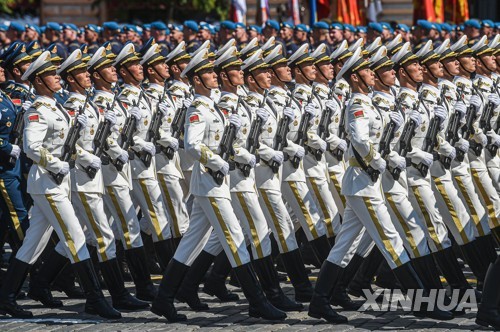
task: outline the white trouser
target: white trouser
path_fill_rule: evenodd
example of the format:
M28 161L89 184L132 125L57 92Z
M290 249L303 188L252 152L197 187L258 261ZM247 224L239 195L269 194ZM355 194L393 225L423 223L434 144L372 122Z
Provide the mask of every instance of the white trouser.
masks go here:
M188 212L184 198L186 195L181 184L182 179L171 175L158 173L158 181L169 212L169 216L171 216L171 231L174 238L179 238L186 232L189 226L189 217Z
M307 185L309 189L313 196L314 201L319 208L320 215L324 221L328 237L331 238L335 236L339 232L340 228L340 215L331 191L330 192L329 184L326 178L320 178L306 177Z

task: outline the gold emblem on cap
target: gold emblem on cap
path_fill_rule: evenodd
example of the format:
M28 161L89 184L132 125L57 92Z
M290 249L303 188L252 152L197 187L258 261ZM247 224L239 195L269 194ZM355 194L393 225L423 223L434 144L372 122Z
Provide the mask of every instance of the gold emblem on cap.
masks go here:
M201 54L203 54L202 57L203 60L208 59L208 51L206 51Z
M82 52L85 54L88 53L88 49L87 45L86 45L83 50Z
M383 57L387 55L387 49L386 48L382 50L381 55Z
M54 45L54 46L51 52L54 54L57 53L57 45Z
M109 51L111 50L111 44L110 43L106 46L106 50Z
M39 45L38 42L35 42L32 47L32 49L39 49Z
M77 60L81 59L81 55L82 57L81 52L78 52L75 57L75 60Z
M22 53L26 52L26 48L24 44L23 44L21 50L21 52L24 52Z

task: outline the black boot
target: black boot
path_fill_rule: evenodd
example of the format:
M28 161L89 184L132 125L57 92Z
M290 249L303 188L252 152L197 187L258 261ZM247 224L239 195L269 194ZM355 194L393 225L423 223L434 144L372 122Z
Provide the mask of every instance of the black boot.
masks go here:
M57 291L64 292L68 298L73 299L84 299L85 297L84 293L80 286L75 283L76 279L73 269L70 264L67 264L62 271L61 271L52 284L51 289Z
M174 305L174 299L179 288L189 268L189 267L173 259L172 259L165 270L163 276L158 292L158 295L152 303L151 311L158 316L164 316L170 322L178 322L187 320L186 315L178 314Z
M148 272L149 270L151 274L156 274L161 275L162 271L161 267L157 261L155 250L153 242L152 236L145 233L141 231L141 236L143 244L144 251L148 254L144 256L147 260Z
M294 288L295 294L295 300L299 302L310 302L313 294L313 289L304 265L301 254L299 248L290 252L284 253L280 256L282 260L288 275Z
M396 289L401 289L402 287L389 266L385 258L381 263L377 272L375 280L375 285L385 289L395 290Z
M199 286L216 257L203 250L201 252L189 269L176 295L176 299L180 301L188 304L190 308L196 311L208 310L209 308L208 304L201 302L198 293Z
M86 297L85 312L91 314L96 314L104 318L115 319L121 318L121 313L115 310L105 299L100 286L97 276L90 258L76 263L72 265L83 289Z
M484 259L484 263L488 262L488 266L489 268L489 264L494 264L498 256L496 250L496 244L492 234L487 234L487 235L476 237L476 240L480 249L482 255Z
M367 298L363 291L363 289L366 289L373 293L373 290L371 285L378 270L380 266L384 259L379 249L375 246L367 257L366 257L356 273L354 277L350 282L348 288L348 293L353 296ZM384 299L382 297L380 300Z
M343 273L336 284L331 297L330 303L335 306L339 306L346 310L358 310L362 305L361 301L356 302L351 299L347 293L347 288L349 283L353 278L359 268L363 262L364 258L357 254L355 254L345 269Z
M248 263L237 267L233 269L238 279L244 293L249 303L249 316L257 318L262 318L268 320L279 321L283 320L287 317L286 313L276 308L267 300L257 279L251 263Z
M320 263L321 264L326 260L330 252L331 247L326 236L327 235L323 235L314 240L310 241L310 243L317 258Z
M476 276L478 284L478 289L480 289L484 281L489 264L488 258L485 254L481 252L480 244L477 239L461 246L460 247L464 257L465 261L469 266L475 276Z
M334 288L344 270L339 266L326 260L325 260L318 275L312 299L309 306L308 316L319 319L324 319L330 323L335 324L347 323L347 318L335 312L330 305L330 299Z
M212 269L206 278L203 290L206 294L217 297L221 302L230 302L239 300L239 296L229 291L226 286L226 280L232 269L229 261L224 251L222 251L215 259Z
M123 279L127 282L132 282L133 280L128 267L126 260L125 254L125 250L123 246L122 241L118 240L115 241L116 251L116 256L120 269L121 275L122 273Z
M28 319L33 317L32 312L25 310L17 304L16 300L17 294L24 282L30 268L30 265L15 258L13 258L4 277L0 291L0 314L8 314L14 318Z
M425 288L421 280L413 268L410 262L408 262L394 269L393 271L402 286L402 290L406 293L411 289L415 290L420 289L424 290L423 293L424 297L429 295L429 290ZM433 311L427 310L427 306L425 306L419 310L413 312L417 316L423 316L434 319L439 320L450 320L454 318L453 314L448 311L441 310L435 306ZM414 299L411 300L414 302Z
M172 238L172 244L175 251L179 245L180 241L181 243L182 237L183 236L176 238Z
M63 305L62 301L54 299L51 292L51 285L57 277L70 263L69 259L61 255L55 250L53 250L49 257L43 263L37 275L30 280L28 295L31 299L41 302L45 307L52 308L62 307Z
M115 258L110 260L100 263L100 267L105 283L107 284L108 290L112 298L113 307L119 310L138 310L150 307L148 303L140 300L131 295L125 287L124 282L117 259Z
M263 290L268 300L277 308L284 311L299 311L303 309L303 305L288 298L283 292L280 286L277 273L271 255L263 258L252 261L253 266L257 275Z
M490 265L485 280L482 301L479 305L478 312L475 320L477 324L486 327L491 326L496 330L500 330L500 314L499 310L500 296L500 258L497 258L495 263Z
M155 251L157 260L162 270L163 271L164 271L166 267L172 258L173 258L175 251L172 240L171 239L167 239L167 240L158 241L153 244Z
M492 227L491 231L493 235L493 236L496 241L497 246L500 245L500 226L497 227L493 228Z
M125 250L125 255L127 259L128 264L136 289L136 298L145 301L153 301L157 295L157 291L156 287L152 283L148 265L148 263L144 249L144 247L136 248Z

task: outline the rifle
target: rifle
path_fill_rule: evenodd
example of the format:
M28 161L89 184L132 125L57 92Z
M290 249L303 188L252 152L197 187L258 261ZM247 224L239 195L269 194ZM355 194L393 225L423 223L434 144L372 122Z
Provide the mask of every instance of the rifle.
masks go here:
M411 118L405 125L403 129L402 136L399 142L399 149L398 154L403 157L406 157L407 153L411 152L412 148L411 144L411 140L415 134L416 124ZM399 168L395 168L390 172L396 182L399 178L402 170ZM418 109L419 102L415 105L414 109Z
M235 126L231 123L225 127L219 146L219 150L218 154L223 160L228 161L233 153L233 145L237 134L237 130ZM220 170L214 171L208 167L208 172L213 178L215 182L219 185L223 183L225 176ZM237 114L237 108L232 109L232 114Z
M283 151L287 144L286 136L287 136L289 129L290 120L287 116L283 115L283 117L279 121L277 125L277 131L274 140L273 145L273 149L277 151ZM269 166L274 174L278 173L280 165L277 161L272 160L269 162ZM293 100L290 93L287 103L284 108L290 107L291 103Z
M319 124L318 125L317 132L318 136L323 140L327 140L326 139L330 134L328 128L330 124L332 115L332 111L330 108L326 107L326 108L322 113ZM318 149L313 151L313 153L317 161L320 161L322 157L323 153L320 149ZM329 93L327 99L328 100L335 98L334 92L333 88L331 88Z
M9 142L12 144L20 146L21 142L24 128L24 117L25 111L21 106L19 111L17 112L15 120L13 125L12 130L10 133ZM10 155L9 159L9 163L13 166L16 164L17 160L18 159ZM24 103L26 99L25 100L25 96L23 93L22 103Z
M146 141L154 143L156 147L156 143L160 138L160 133L159 131L162 124L162 113L159 107L159 105L164 98L167 90L167 85L165 80L163 92L158 102L156 112L152 116L151 123L146 134ZM144 165L149 168L151 164L152 159L152 155L147 152L141 152L140 158Z
M350 93L348 92L345 99L344 104L341 109L341 115L338 130L338 137L341 139L345 140L347 135L345 127L345 114L346 106L345 101L349 100L350 96ZM340 162L343 158L344 151L338 148L335 148L332 154L333 154L335 158Z
M453 147L457 143L459 139L458 132L460 125L460 117L455 111L450 117L450 118L446 132L446 139ZM449 157L444 157L442 162L444 167L448 170L451 166L452 159ZM461 86L457 91L458 99L457 97L457 102L463 99L464 90ZM459 150L457 148L457 153Z
M496 156L498 150L498 146L491 144L491 139L488 140L490 141L489 144L488 143L487 148L490 153L492 157ZM497 135L500 134L500 115L496 117L498 118L497 119L495 123L496 128L495 131Z
M127 119L122 130L121 135L121 144L120 146L123 150L128 151L130 146L134 145L133 136L136 130L137 126L137 120L134 116L130 115ZM118 171L120 171L123 169L124 163L122 160L118 159L113 162L113 164ZM138 100L132 102L132 107L139 107L140 103L143 93L140 93ZM131 158L129 159L133 159L133 154L131 154Z
M172 137L179 139L184 132L184 128L185 120L187 112L187 107L183 105L182 106L179 111L178 109L177 111L172 122L171 129L172 133ZM175 153L175 150L171 147L170 146L165 149L165 153L168 158L168 159L172 160ZM186 92L185 96L187 99L187 94Z
M495 105L490 101L489 101L482 113L479 122L479 127L482 128L483 132L485 134L492 129L491 124L491 120L494 114ZM471 148L477 156L480 156L483 148L481 144L471 144Z
M469 140L470 136L473 134L474 130L473 125L476 119L476 117L477 111L475 106L471 105L469 105L469 106L466 113L466 121L465 125L461 128L462 132L462 137L465 139ZM456 158L459 162L463 162L463 161L465 157L465 153L468 151L463 151L459 149L458 149L456 154ZM476 90L473 85L474 91L475 89L476 94L478 94L477 90Z
M259 138L262 128L263 123L261 118L256 115L256 119L252 122L247 140L246 148L250 153L255 155L257 150L259 147ZM238 165L238 167L244 175L245 177L249 176L251 168L247 163L242 165ZM260 107L263 107L268 95L268 91L266 89L263 100ZM241 100L241 97L238 97L238 106ZM236 110L239 107L237 106Z
M64 162L69 162L72 156L72 155L76 153L76 144L80 136L81 125L75 118L75 122L70 129L66 140L62 148L61 156L59 159ZM65 176L61 173L56 174L49 171L57 185L61 184ZM86 98L83 106L79 110L79 115L83 114L87 106L90 94L87 90Z
M94 148L94 153L97 157L101 158L102 163L105 165L109 164L110 160L109 156L105 155L104 150L107 149L108 144L107 143L107 138L109 137L111 130L111 125L109 121L105 120L100 122L93 140ZM106 108L107 106L108 111L113 111L115 105L118 97L118 93L116 92L113 100L111 106L108 102Z
M307 136L307 132L309 128L310 124L309 123L311 119L311 114L307 112L303 113L297 134L297 136L298 136L295 142L297 144L303 147L305 143ZM301 159L299 157L295 156L294 156L291 161L292 166L296 169L299 167ZM312 92L311 94L308 98L307 103L306 105L311 103L312 99Z

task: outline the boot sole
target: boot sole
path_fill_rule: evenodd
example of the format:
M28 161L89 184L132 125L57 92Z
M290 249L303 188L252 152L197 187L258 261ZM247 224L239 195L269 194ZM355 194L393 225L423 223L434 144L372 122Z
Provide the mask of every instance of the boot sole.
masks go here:
M234 302L239 300L239 296L235 294L231 294L234 295L229 298L230 297L220 297L213 292L209 290L203 289L203 292L211 296L217 297L220 301L224 303L227 302Z
M481 326L486 327L490 327L490 326L495 330L500 330L500 326L496 326L485 321L481 319L476 318L475 323Z
M263 315L261 313L252 311L251 313L249 310L249 316L255 318L260 318L271 321L282 321L286 319L287 318L286 314L284 317L278 317L274 318L266 317Z
M169 322L174 323L176 322L187 321L187 317L185 315L181 315L177 314L177 319L168 318L164 313L157 309L153 307L151 307L150 311L156 315L159 316L166 318Z
M114 316L107 316L99 314L96 310L92 309L89 309L85 308L84 312L88 314L95 315L96 315L103 318L110 319L120 319L122 318L121 314Z
M323 319L330 323L335 324L342 324L347 323L347 319L344 317L345 318L340 318L337 320L330 319L330 320L326 318L321 314L309 311L308 314L310 317L318 319Z
M24 316L16 315L9 311L2 309L0 309L0 315L8 315L12 317L12 318L27 319L33 318L33 314Z
M32 294L28 293L28 297L33 300L42 303L45 307L50 308L59 308L64 306L64 305L61 300L60 304L48 304L43 302L39 297Z

